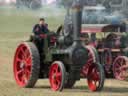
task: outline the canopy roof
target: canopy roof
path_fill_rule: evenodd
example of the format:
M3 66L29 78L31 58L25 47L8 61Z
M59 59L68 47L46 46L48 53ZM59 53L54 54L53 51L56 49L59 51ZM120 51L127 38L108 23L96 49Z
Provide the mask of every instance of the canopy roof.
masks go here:
M123 25L118 25L104 24L83 24L82 27L81 32L84 33L91 33L104 32L125 32L126 28L125 29L125 25L121 24Z

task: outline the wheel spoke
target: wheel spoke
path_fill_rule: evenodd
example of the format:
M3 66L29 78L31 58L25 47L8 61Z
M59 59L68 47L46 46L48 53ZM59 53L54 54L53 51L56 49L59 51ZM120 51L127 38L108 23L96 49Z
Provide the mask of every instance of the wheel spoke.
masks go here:
M87 76L88 71L89 67L87 63L83 68L81 72L83 76Z
M56 80L57 84L57 87L59 87L61 83L62 82L58 79Z
M30 53L28 49L27 50L26 48L25 52L24 56L25 54L25 58L26 60L30 57Z
M24 46L23 48L22 46L20 50L23 55L24 53Z
M99 85L100 81L98 80L93 81L95 82L96 89Z
M56 73L60 72L59 71L59 67L60 66L56 65Z
M27 79L29 79L31 73L30 70L26 69L25 72L25 76L26 74Z
M22 69L17 72L17 76L22 75L23 74L23 70Z
M21 82L25 85L28 81L26 74L23 74L21 78Z
M31 68L31 64L32 62L30 54L28 50L26 48L25 53L25 58L24 63L25 61L25 65L27 68Z
M96 73L95 78L95 80L98 80L96 81L100 80L99 73Z
M53 83L56 84L56 80L57 79L53 78Z
M26 68L30 70L32 66L30 65L32 64L28 64L27 63Z
M30 72L31 70L31 65L27 65L25 69Z
M117 65L121 66L121 61L119 60L116 61L117 64L115 65L119 64Z
M22 60L23 59L25 59L25 51L23 46L20 51L21 51Z
M117 62L116 67L120 68L119 67L121 66L119 62Z
M62 74L60 73L62 72L58 72L57 74L56 72L56 76L60 78Z
M92 73L90 73L89 77L92 81L93 80L95 79L93 71Z
M56 67L54 65L52 68L52 74L55 74L56 72Z
M91 63L93 62L93 58L91 58L86 62Z
M56 77L57 81L61 82L61 74L62 76L61 72L60 72L56 74Z
M31 56L27 57L26 61L26 65L27 64L31 65L31 57L29 57Z
M21 62L23 60L21 58L17 57L16 60L17 63L18 61Z
M124 62L124 60L121 60L120 65L122 66Z
M94 80L95 87L97 87L97 80Z
M26 65L24 65L28 68L31 68L32 64L31 66L31 60L27 61L26 60Z
M99 77L97 73L93 73L95 74L92 74L91 78L94 80L99 80Z

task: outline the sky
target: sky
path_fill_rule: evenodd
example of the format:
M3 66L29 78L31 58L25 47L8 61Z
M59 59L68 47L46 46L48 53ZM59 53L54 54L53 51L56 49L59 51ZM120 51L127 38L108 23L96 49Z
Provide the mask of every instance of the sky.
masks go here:
M53 2L57 1L55 0L47 0L47 3L50 4ZM10 3L11 1L15 2L17 0L5 0L6 3Z
M48 5L49 4L56 1L57 0L47 0Z

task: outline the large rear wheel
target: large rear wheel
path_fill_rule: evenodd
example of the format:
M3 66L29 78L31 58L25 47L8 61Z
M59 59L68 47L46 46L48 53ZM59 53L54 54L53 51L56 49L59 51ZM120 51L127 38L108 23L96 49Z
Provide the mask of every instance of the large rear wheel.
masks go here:
M62 90L64 87L65 82L66 72L64 65L61 61L57 61L53 62L53 63L50 68L49 75L49 79L51 87L52 90L55 91L62 91Z
M40 58L39 53L36 47L33 43L23 42L25 43L21 43L17 48L14 59L13 72L14 70L14 76L17 83L20 87L24 87L29 88L34 87L35 84L38 79L40 67Z

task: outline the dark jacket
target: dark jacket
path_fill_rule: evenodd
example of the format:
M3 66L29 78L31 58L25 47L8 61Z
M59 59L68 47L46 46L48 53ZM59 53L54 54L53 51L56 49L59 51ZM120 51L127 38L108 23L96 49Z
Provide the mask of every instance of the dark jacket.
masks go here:
M48 30L47 26L43 25L41 26L38 24L36 24L33 28L33 33L36 35L47 34L49 30Z

